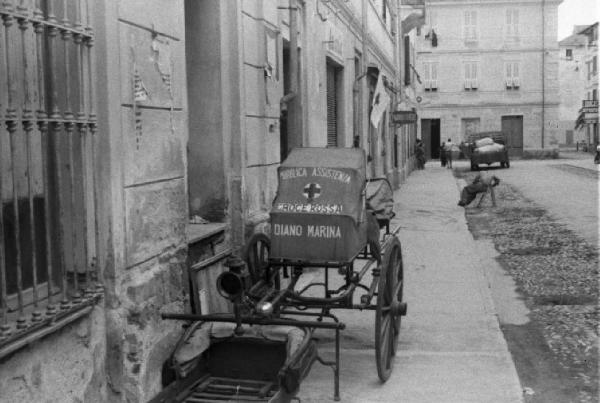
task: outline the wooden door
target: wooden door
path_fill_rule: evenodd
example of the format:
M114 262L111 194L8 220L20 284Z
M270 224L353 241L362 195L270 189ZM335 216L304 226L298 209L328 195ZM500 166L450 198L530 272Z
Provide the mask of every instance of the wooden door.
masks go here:
M426 146L430 144L431 140L432 119L422 119L421 122L421 138L422 140ZM426 153L425 155L430 155Z
M506 135L507 139L507 145L509 152L509 156L522 156L523 152L523 116L502 116L502 132Z

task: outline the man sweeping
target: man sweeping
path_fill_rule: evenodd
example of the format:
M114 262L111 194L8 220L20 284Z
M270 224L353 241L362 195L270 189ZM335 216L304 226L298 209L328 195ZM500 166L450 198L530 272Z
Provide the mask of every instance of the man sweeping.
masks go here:
M458 203L459 206L465 207L471 203L476 198L477 194L482 194L482 195L477 205L479 208L483 199L488 192L491 194L492 202L493 206L496 207L496 203L494 189L500 182L500 179L495 176L493 176L478 174L474 179L472 183L464 187L461 193L461 197Z

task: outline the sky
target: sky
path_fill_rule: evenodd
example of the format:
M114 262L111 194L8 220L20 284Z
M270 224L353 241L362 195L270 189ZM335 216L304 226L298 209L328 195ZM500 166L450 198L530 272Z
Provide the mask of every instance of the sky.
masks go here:
M558 39L559 41L572 34L573 26L576 25L589 25L599 20L599 9L598 0L564 0L558 7Z

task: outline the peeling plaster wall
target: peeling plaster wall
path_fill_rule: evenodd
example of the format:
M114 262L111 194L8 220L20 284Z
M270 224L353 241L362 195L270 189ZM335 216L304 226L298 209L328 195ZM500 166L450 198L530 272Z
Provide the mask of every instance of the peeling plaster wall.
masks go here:
M107 50L105 63L109 79L107 88L99 92L99 103L106 103L106 134L111 157L111 173L108 181L113 193L109 215L113 222L112 247L108 252L113 258L106 279L109 302L106 313L107 330L106 335L107 345L106 368L109 385L108 401L145 402L161 390L161 369L181 333L181 326L176 322L160 320L161 311L182 312L188 305L186 270L187 246L185 236L188 214L186 145L188 137L184 17L184 0L170 1L167 8L161 0L122 0L117 3L105 3L107 28L104 39Z

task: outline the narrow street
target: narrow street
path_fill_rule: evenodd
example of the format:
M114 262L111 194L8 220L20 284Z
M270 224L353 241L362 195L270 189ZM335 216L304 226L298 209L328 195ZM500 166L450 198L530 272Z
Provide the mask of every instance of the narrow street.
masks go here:
M343 312L339 318L347 324L347 329L342 333L341 374L341 399L345 402L439 402L474 403L489 402L506 403L522 401L522 392L514 365L501 331L486 279L482 267L487 264L485 255L479 252L467 226L464 210L456 205L459 191L451 171L430 163L425 170L415 171L395 194L396 214L392 227L398 226L404 261L404 293L408 306L407 316L403 318L394 370L389 380L384 385L379 382L375 368L373 312ZM298 394L302 402L316 402L333 401L333 375L330 369L316 363ZM332 337L323 335L319 349L329 357L333 350Z
M389 381L382 385L376 377L372 312L343 312L340 317L348 326L342 334L341 397L344 402L553 402L589 402L598 391L592 384L597 377L597 360L575 363L584 353L591 357L597 357L597 335L589 324L598 323L593 301L573 299L570 305L545 305L540 311L523 295L515 280L504 268L494 241L495 228L489 224L492 215L501 213L519 203L526 212L533 204L550 217L552 222L573 233L575 245L596 245L597 229L597 171L592 159L580 154L573 159L512 161L510 169L489 169L502 179L497 208L492 208L488 199L480 210L471 205L466 211L455 205L464 179L456 179L436 161L430 161L424 171L416 171L395 195L397 216L394 222L400 227L399 236L403 246L406 299L408 303L408 315L403 319L394 371ZM333 375L330 369L315 363L298 396L304 402L333 401ZM329 358L333 352L333 338L323 333L319 350ZM458 176L474 176L466 161L456 161L454 168ZM565 195L579 195L584 197L557 197L557 188ZM516 215L513 219L523 220L523 215ZM546 318L546 324L539 324L540 318ZM549 278L538 278L540 284ZM539 220L531 219L534 227ZM565 237L565 231L556 235Z
M524 389L526 402L595 402L598 395L598 353L598 282L598 208L597 201L598 169L588 154L568 154L557 160L531 161L515 161L509 170L488 170L503 180L497 191L498 207L493 209L468 208L466 214L470 229L481 251L487 250L496 263L485 267L500 324L512 355ZM468 179L475 175L464 166L455 170L457 176Z

